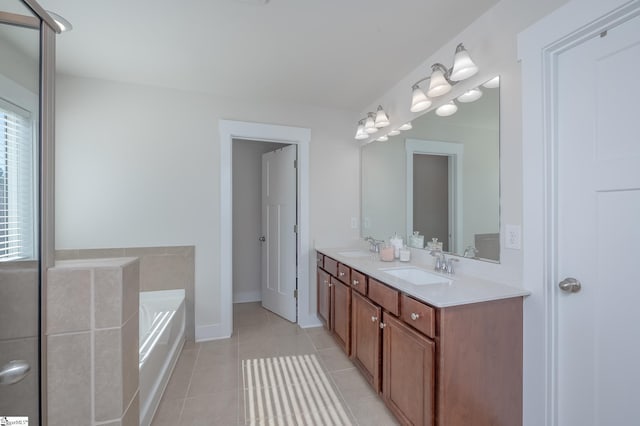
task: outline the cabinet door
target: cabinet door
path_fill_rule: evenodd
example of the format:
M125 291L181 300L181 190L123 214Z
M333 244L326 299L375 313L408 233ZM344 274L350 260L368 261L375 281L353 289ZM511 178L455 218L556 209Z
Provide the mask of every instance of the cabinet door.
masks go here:
M381 318L381 308L372 303L357 292L352 292L352 334L351 338L352 342L352 360L361 371L364 376L378 394L380 390L381 334L380 324Z
M332 276L331 278L331 325L334 336L347 355L350 355L350 338L351 288Z
M317 308L318 316L326 328L331 329L330 318L330 277L327 272L317 267Z
M434 425L435 353L435 343L431 340L413 330L388 314L383 314L383 398L390 409L399 418L403 424L414 425Z

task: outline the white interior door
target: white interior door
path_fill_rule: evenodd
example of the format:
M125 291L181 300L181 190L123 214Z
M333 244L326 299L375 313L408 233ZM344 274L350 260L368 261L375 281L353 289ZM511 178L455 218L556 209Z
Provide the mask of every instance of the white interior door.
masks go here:
M639 424L638 414L640 375L640 310L637 305L640 300L640 148L638 102L640 98L640 17L635 17L601 35L561 53L558 58L557 163L557 236L557 283L571 276L581 283L581 291L573 293L562 291L558 286L557 320L557 424L570 426Z
M297 306L296 294L297 282L297 234L295 229L297 213L297 176L295 164L297 154L295 145L289 145L281 149L263 154L262 159L262 225L264 240L262 244L262 280L261 287L263 307L293 322L296 322Z

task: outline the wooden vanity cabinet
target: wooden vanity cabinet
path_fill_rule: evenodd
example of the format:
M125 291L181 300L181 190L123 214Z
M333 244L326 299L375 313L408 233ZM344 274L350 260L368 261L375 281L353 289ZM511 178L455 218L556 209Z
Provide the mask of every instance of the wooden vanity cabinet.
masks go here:
M403 425L452 426L522 426L523 297L516 297L438 308L420 301L328 257L324 256L318 264L318 313L341 347ZM359 283L354 287L352 279Z
M345 353L349 356L351 347L351 305L352 291L350 287L334 277L330 277L331 289L331 298L330 307L331 317L330 319L331 329L336 340Z
M381 308L373 303L368 299L357 292L352 292L352 314L351 359L377 393L380 393L381 341L382 331L380 327L382 316L382 312Z
M403 424L433 426L435 421L435 367L436 345L434 341L410 328L401 321L385 312L383 318L383 343L382 366L383 376L382 397L389 408ZM474 425L473 420L467 425Z
M330 313L331 295L331 290L330 275L324 270L319 267L317 270L317 309L319 318L327 329L331 329L331 325L330 321L331 317Z

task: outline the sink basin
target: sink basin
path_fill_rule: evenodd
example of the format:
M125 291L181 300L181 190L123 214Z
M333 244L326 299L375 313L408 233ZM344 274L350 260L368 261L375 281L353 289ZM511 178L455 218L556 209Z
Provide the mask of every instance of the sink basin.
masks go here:
M367 257L371 256L373 253L361 250L352 250L348 251L338 252L339 255L346 257L356 258Z
M380 271L411 283L415 285L446 284L450 284L451 280L441 276L416 267L399 267L395 268L380 268Z

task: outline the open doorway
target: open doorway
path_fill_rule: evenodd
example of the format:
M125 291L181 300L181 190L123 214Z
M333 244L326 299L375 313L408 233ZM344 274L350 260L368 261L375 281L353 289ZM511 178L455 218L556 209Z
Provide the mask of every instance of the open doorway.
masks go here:
M220 144L220 220L219 224L220 252L220 276L219 323L211 325L201 332L204 338L221 338L231 336L233 329L233 221L234 223L232 200L232 147L234 139L240 139L272 143L295 145L297 150L297 247L298 264L297 277L297 323L302 327L319 325L315 310L314 292L309 289L311 260L310 253L311 248L309 232L309 171L311 130L307 128L227 120L219 120Z
M296 171L297 155L296 145L240 139L233 139L232 146L233 250L233 303L260 302L263 307L292 322L296 322L297 312L297 246L296 242L297 220L297 175Z

